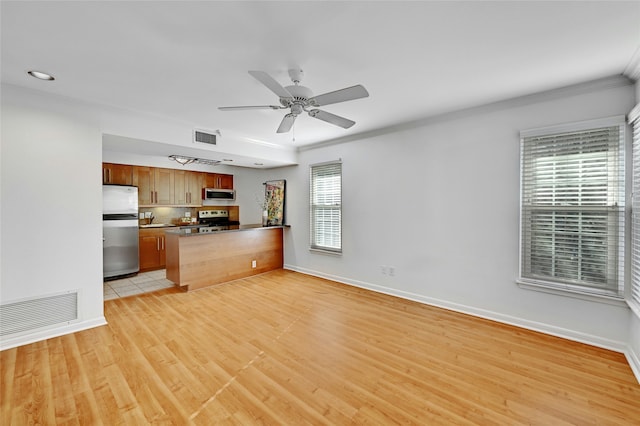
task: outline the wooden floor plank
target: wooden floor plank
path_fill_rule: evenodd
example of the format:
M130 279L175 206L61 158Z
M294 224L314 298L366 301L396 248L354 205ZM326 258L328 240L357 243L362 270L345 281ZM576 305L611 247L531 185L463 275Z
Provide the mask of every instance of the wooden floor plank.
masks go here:
M297 273L281 270L187 293L174 288L105 302L106 326L0 352L0 419L2 425L45 424L85 425L142 424L246 425L251 424L387 424L472 425L481 424L538 425L602 424L635 425L640 417L640 387L622 354Z

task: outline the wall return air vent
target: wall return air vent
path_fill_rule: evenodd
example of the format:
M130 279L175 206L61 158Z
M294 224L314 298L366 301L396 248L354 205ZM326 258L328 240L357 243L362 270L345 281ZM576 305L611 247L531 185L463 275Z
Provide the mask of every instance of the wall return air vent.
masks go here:
M212 131L207 131L198 129L194 129L193 135L193 139L194 143L203 143L211 145L217 145L217 140L221 135L220 130Z
M49 326L66 324L78 320L78 292L76 290L57 294L35 298L28 299L0 305L0 336L8 336L14 334L34 331Z

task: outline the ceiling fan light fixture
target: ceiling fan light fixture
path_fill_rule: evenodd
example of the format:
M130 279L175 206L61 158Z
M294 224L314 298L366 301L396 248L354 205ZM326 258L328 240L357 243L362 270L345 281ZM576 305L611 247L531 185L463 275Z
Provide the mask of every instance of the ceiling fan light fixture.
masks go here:
M38 79L48 81L52 81L56 79L51 75L50 74L39 71L33 70L31 70L27 73L31 76Z

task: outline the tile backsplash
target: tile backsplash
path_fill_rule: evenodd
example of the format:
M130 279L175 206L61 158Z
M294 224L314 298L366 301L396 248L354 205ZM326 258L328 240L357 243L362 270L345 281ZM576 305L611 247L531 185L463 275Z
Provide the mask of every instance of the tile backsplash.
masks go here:
M180 218L185 217L185 213L189 212L192 218L197 218L197 210L217 208L229 210L229 219L233 221L239 220L239 213L238 206L219 206L215 207L207 206L203 207L143 207L139 208L139 214L150 212L154 218L152 223L156 223L179 224ZM139 219L140 224L148 224L150 220L146 219Z
M197 217L197 212L198 208L194 207L145 207L139 208L139 213L150 212L154 218L152 223L160 223L177 224L180 218L185 216L186 211L190 213L192 217ZM144 224L148 223L148 219L140 219L140 223Z

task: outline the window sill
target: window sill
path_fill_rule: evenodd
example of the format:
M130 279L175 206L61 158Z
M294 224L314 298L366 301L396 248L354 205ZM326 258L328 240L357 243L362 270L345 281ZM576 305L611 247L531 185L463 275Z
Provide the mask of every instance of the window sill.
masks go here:
M325 254L327 255L340 256L342 255L342 251L326 250L318 248L309 248L309 251L313 253Z
M623 297L619 297L581 292L579 291L566 288L565 289L545 284L543 282L516 280L517 285L521 288L528 290L536 291L568 297L576 298L593 302L603 303L618 306L628 307L627 303Z

